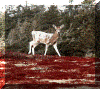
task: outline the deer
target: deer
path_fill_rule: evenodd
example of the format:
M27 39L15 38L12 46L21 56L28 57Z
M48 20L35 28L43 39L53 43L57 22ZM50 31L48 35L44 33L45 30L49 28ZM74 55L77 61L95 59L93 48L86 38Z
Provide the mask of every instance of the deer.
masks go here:
M50 45L54 45L53 46L58 55L61 56L58 50L57 45L57 39L59 38L59 34L60 30L64 27L63 23L62 25L58 27L53 24L52 26L56 29L54 33L48 33L40 31L34 31L34 30L31 32L33 40L29 42L29 50L28 54L31 54L31 49L32 51L33 56L35 54L34 50L37 45L41 43L45 44L45 50L44 57L46 55L48 48Z

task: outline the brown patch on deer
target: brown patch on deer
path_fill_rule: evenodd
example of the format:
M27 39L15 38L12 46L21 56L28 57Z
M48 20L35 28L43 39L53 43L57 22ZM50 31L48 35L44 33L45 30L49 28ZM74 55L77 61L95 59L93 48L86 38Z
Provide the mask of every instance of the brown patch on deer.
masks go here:
M55 44L58 38L58 33L56 31L51 38L50 40L49 38L49 44L50 42L53 46L54 42Z
M33 44L32 47L33 49Z
M36 41L39 43L40 43L40 40Z
M47 43L49 38L46 34L46 38L44 40L45 43Z

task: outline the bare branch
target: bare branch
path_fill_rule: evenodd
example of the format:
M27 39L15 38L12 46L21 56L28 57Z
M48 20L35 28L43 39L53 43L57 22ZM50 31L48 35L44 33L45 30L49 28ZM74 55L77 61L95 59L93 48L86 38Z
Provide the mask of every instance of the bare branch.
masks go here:
M70 28L68 29L70 33L73 29L72 26L73 23L70 23Z
M74 23L70 23L70 27L69 28L65 33L64 36L66 33L66 36L69 36L71 31L73 30L72 25Z

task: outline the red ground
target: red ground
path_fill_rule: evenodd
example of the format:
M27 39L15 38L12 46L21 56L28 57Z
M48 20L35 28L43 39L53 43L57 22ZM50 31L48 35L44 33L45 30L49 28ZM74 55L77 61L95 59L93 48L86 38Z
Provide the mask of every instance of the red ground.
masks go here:
M5 64L5 59L1 58L0 57L0 89L5 85L5 65L4 62ZM1 57L1 53L0 56Z
M95 84L95 58L87 58L89 59L78 57L67 57L61 56L63 57L56 56L52 56L48 55L48 56L39 55L31 56L33 55L28 55L23 53L15 52L7 52L5 56L6 63L5 70L5 80L6 79L5 83L8 84ZM2 75L4 71L4 70L0 70L0 77L4 77L4 75ZM4 60L4 56L2 56L0 61ZM0 67L2 67L2 64L0 64ZM4 79L4 78L0 78L3 79ZM2 81L1 79L0 81Z

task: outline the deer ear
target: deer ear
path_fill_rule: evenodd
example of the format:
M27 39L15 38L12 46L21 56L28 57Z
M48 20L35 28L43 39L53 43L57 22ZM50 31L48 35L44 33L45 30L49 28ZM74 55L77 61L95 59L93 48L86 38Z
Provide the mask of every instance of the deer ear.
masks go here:
M63 23L60 27L61 30L64 26L64 25Z
M56 29L56 26L53 24L52 26Z

